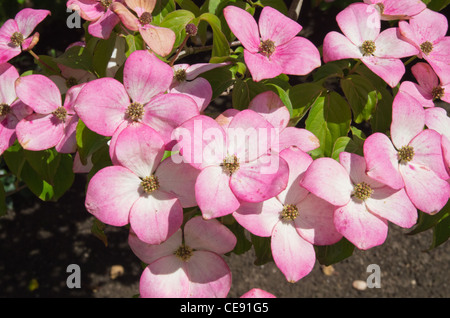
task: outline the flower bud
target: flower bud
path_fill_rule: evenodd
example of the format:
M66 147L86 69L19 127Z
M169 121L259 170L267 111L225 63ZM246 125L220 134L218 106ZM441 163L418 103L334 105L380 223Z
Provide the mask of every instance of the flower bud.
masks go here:
M195 24L190 23L188 24L187 24L185 28L187 35L191 36L195 36L197 33L198 29Z

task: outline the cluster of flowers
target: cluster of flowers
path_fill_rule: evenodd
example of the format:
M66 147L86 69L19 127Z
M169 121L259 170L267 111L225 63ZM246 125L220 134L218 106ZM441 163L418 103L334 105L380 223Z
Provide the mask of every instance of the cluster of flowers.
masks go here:
M227 64L168 65L154 54L165 56L171 52L175 37L172 30L150 25L155 1L120 1L68 0L68 7L79 11L83 18L90 21L89 33L100 38L107 38L120 21L128 30L139 32L150 50L136 50L124 62L123 83L111 77L91 78L86 74L62 68L64 79L73 78L83 83L64 88L56 79L37 74L20 77L8 60L37 43L38 35L29 37L34 29L50 12L43 10L24 9L0 28L0 154L18 140L24 149L36 151L53 148L62 153L75 153L77 148L75 131L80 120L93 132L110 138L109 149L112 165L99 170L90 180L86 195L86 209L100 221L113 226L130 226L129 245L138 258L148 265L142 273L140 284L140 297L225 297L231 288L231 272L221 255L234 250L237 238L218 218L229 215L252 234L270 238L273 259L288 281L295 282L310 273L316 261L314 245L332 245L344 237L360 249L366 249L382 244L387 237L388 221L407 229L417 222L417 209L430 214L439 211L448 201L450 194L450 121L444 109L433 106L435 99L449 100L447 20L445 16L427 9L421 1L367 1L351 5L338 14L337 21L344 35L332 31L325 37L323 49L324 62L350 58L358 59L393 88L399 83L406 70L400 58L414 56L425 59L411 68L419 84L403 81L394 100L390 136L375 132L364 141L364 157L343 151L338 161L328 158L313 159L308 152L319 147L319 140L309 130L288 126L291 114L276 93L269 91L257 95L246 110L229 109L214 119L204 114L212 96L210 84L198 74ZM224 8L224 16L231 30L243 45L245 61L254 80L258 81L283 74L306 75L321 65L320 52L310 41L297 35L302 28L299 24L270 7L264 7L257 23L249 13L235 6ZM390 28L380 33L382 19L403 19L397 28ZM193 216L183 212L197 206L202 214ZM249 295L271 295L253 291Z

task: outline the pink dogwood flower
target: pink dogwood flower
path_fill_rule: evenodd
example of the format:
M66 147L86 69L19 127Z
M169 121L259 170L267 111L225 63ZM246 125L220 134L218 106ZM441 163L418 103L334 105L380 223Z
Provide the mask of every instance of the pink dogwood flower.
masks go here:
M317 48L308 40L296 35L302 30L302 26L271 7L267 6L262 9L258 25L251 14L244 10L235 6L227 6L223 11L226 20L232 32L240 41L244 48L244 57L245 61L254 81L259 81L266 79L275 77L283 73L291 75L305 75L321 65L320 54Z
M127 126L134 123L139 123L147 125L155 129L161 136L166 143L170 142L172 130L190 118L199 115L197 104L187 95L173 93L163 94L169 89L173 76L173 72L171 67L159 59L155 55L144 50L139 50L132 53L126 61L124 67L123 84L114 78L101 78L87 83L83 90L79 94L75 108L79 116L89 129L103 136L112 136L111 147L111 153L113 152L115 139L119 132Z
M440 107L430 108L425 110L425 123L428 128L436 131L441 134L441 142L443 154L445 165L450 176L450 119L447 114L446 110Z
M391 139L381 133L374 133L366 139L363 148L367 166L367 174L374 179L395 189L400 189L404 187L408 196L412 202L419 210L430 214L438 212L446 204L450 195L450 186L445 180L449 178L444 164L441 147L441 136L437 131L430 129L424 129L425 123L425 110L416 99L405 93L398 92L393 103L392 121L390 129Z
M105 224L116 226L123 226L129 224L131 228L142 241L151 244L160 244L177 231L183 222L183 208L196 206L194 191L194 183L199 171L187 164L175 164L168 158L161 162L164 154L164 141L155 130L145 125L130 125L121 132L117 138L115 147L116 165L106 167L97 172L90 181L87 189L85 205L88 211Z
M381 15L381 20L393 20L408 19L418 14L426 8L426 4L420 0L364 0L365 3L374 5L379 11Z
M441 13L429 9L426 9L408 21L399 21L399 27L401 35L409 42L415 46L418 50L417 56L427 61L432 67L440 79L442 83L450 83L450 37L446 36L448 28L448 22L446 16Z
M0 156L7 149L12 146L17 139L16 131L16 127L19 121L31 114L34 111L17 98L15 90L15 81L19 78L19 74L15 67L8 63L4 63L0 65Z
M274 127L260 115L251 110L246 109L238 113L225 129L216 121L210 117L202 115L197 116L185 122L174 130L174 139L178 143L173 147L182 155L176 160L182 160L201 170L195 185L195 192L197 203L205 219L209 219L230 214L240 206L240 201L253 202L261 202L280 193L287 186L288 176L288 170L287 163L276 153L271 153L270 148L273 143Z
M134 233L130 231L128 242L131 249L139 259L147 265L141 276L139 288L141 298L225 298L229 292L231 285L231 272L222 255L233 250L237 241L233 233L225 226L215 219L205 221L201 216L195 216L186 222L183 230L180 229L160 245L151 245L141 241Z
M213 94L211 85L205 78L199 77L199 75L210 70L230 64L227 62L224 63L200 63L192 65L186 64L177 64L173 66L174 77L170 87L169 92L186 94L194 100L198 106L200 112L204 111L211 101L212 95Z
M153 19L152 13L156 4L157 0L123 0L128 7L128 8L121 3L115 2L117 3L112 4L111 9L118 15L124 26L130 30L139 32L145 42L154 53L163 56L169 55L173 48L176 39L176 35L171 29L152 25L151 23ZM129 8L137 14L137 17L127 9Z
M447 102L450 102L450 83L443 85L440 82L436 74L430 65L426 63L420 62L411 67L411 71L418 83L414 83L410 81L405 81L401 83L399 90L407 93L414 97L424 107L434 107L436 100L440 99Z
M262 237L271 237L271 245L272 255L277 266L285 276L288 281L293 283L309 274L314 266L316 257L313 245L330 245L339 241L343 236L336 231L333 222L333 215L335 206L309 192L299 184L303 175L313 160L309 155L297 148L292 147L281 151L280 156L288 163L289 171L289 181L287 187L277 196L260 203L243 203L233 214L237 222L253 234Z
M323 46L323 56L324 62L332 61L350 58L358 59L377 75L383 79L387 84L393 87L398 84L405 72L405 67L400 58L415 55L419 52L414 46L401 39L398 28L393 27L380 32L381 24L381 19L380 14L373 6L362 3L353 3L339 13L336 17L339 26L343 34L333 31L330 32L325 36Z
M61 98L61 94L55 83L43 75L36 74L18 78L15 83L15 87L18 98L24 103L34 110L34 113L24 118L17 124L16 131L18 140L22 147L27 150L38 151L52 148L53 146L59 153L72 153L76 151L76 128L79 118L75 112L73 106L76 99L84 84L77 85L67 91L63 105Z
M91 22L88 27L88 31L92 36L103 39L108 39L110 36L113 29L120 21L119 17L111 10L111 5L116 2L121 2L124 0L69 0L66 5L68 9L75 11L85 20Z
M340 233L359 249L364 250L383 244L386 239L388 231L388 221L405 228L411 228L417 221L417 210L408 197L404 189L395 190L367 176L365 159L361 156L346 152L341 152L339 156L339 162L330 158L320 158L312 162L300 184L310 191L323 199L336 206L334 214L334 224L338 232Z
M0 63L4 63L17 56L24 50L31 50L36 45L39 40L39 33L37 32L31 35L36 26L44 20L52 12L45 10L26 8L17 13L14 19L10 19L5 22L0 29Z

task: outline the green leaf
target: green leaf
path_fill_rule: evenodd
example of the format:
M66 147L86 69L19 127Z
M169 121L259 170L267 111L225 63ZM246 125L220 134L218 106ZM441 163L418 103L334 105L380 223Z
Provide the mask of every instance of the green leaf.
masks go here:
M284 1L278 0L259 0L254 2L255 4L259 4L263 6L269 6L284 14L285 15L287 15L288 11L288 9Z
M407 233L409 235L415 235L419 233L421 233L430 229L434 227L439 222L443 219L448 216L450 208L450 200L443 209L437 213L432 215L421 211L419 209L418 214L418 219L416 224L412 230Z
M223 67L219 67L203 73L198 76L205 78L210 84L213 92L212 97L212 101L219 96L233 85L234 81L233 74L230 70L230 66L225 66Z
M353 113L353 118L356 123L361 123L370 119L375 110L378 100L378 96L377 92L375 88L369 80L359 75L355 74L345 78L340 81L342 89L346 98L352 109Z
M246 233L245 229L237 222L235 221L231 223L233 224L225 224L233 233L235 236L237 240L237 242L233 251L232 252L238 255L242 254L246 252L251 249L252 245L251 241L247 240Z
M273 261L273 259L271 251L271 238L269 237L261 237L251 234L251 241L254 247L256 258L254 262L255 265L263 265L269 262Z
M47 76L56 75L60 75L60 70L58 66L55 62L53 57L46 55L39 55L39 60L35 60L35 63L42 69L42 73ZM22 74L23 77L26 74ZM45 63L46 65L42 64ZM50 67L51 69L48 68Z
M176 2L181 8L182 9L192 12L195 16L199 16L201 14L200 9L192 0L175 0ZM177 11L179 11L178 9Z
M127 48L125 53L126 57L128 57L135 51L144 49L144 42L142 38L139 34L135 35L130 34L125 37L127 46Z
M267 85L275 88L275 90L274 90L278 95L285 106L288 108L290 115L291 119L293 116L293 108L288 92L287 92L282 88L279 86L272 83L267 83Z
M102 222L95 218L94 217L93 222L91 228L91 233L103 242L105 246L108 246L108 240L106 235L104 231L106 227L106 224L102 223Z
M185 28L187 24L191 22L195 17L193 13L187 10L180 9L172 12L167 15L161 23L161 27L169 28L174 31L176 35L176 39L173 47L175 49L181 45L186 36Z
M434 11L441 11L445 8L450 4L450 0L425 0L424 2L426 3L428 8Z
M82 69L88 71L93 71L93 57L88 47L77 46L73 46L62 54L62 55L54 59L54 62L67 66L74 69Z
M30 165L39 176L40 178L44 180L50 184L54 184L54 178L58 170L61 161L62 155L57 152L54 148L41 151L32 151L24 150L23 153L25 158Z
M108 138L100 135L92 131L80 120L78 121L76 132L76 137L78 152L79 153L81 162L85 165L87 162L87 158L100 148L108 143Z
M350 63L346 60L339 60L337 61L332 61L325 64L324 64L314 71L313 75L313 79L315 82L326 79L326 78L331 77L340 77L340 78L344 77L344 68L348 67Z
M260 82L255 82L249 78L245 80L236 79L233 89L232 94L232 104L234 108L241 110L247 108L251 100L257 95L265 91L271 90L270 88Z
M376 132L380 132L386 134L390 131L390 127L392 120L392 109L393 97L387 89L383 87L377 87L378 93L377 97L378 101L374 112L370 121L371 128L373 133Z
M289 91L289 97L291 101L292 105L292 113L290 126L295 126L303 117L307 113L310 108L316 101L325 89L321 86L315 83L304 83L293 86Z
M157 25L159 25L166 15L173 11L177 10L176 9L175 1L173 0L158 0L160 1L156 1L155 7L152 13L152 15L153 19L152 24Z
M200 21L204 21L208 22L212 29L213 35L213 42L212 57L228 56L230 52L230 49L228 41L226 37L222 31L222 27L221 22L219 18L213 14L209 13L203 13L198 19Z
M325 246L314 246L316 253L317 261L322 265L328 266L339 262L351 256L353 253L355 246L343 237L340 241L334 244Z
M93 59L93 65L95 73L100 77L105 77L106 75L107 66L110 60L115 47L117 35L113 32L109 38L105 40L99 40L94 50Z
M313 133L320 140L320 147L312 152L310 153L316 157L323 156L330 157L332 156L333 148L336 141L339 137L347 136L350 130L351 116L351 112L349 106L343 97L335 92L329 92L323 96L321 95L312 106L307 119L306 120L306 129Z
M431 243L430 249L434 249L448 240L450 236L450 213L447 212L444 217L440 220L439 221L434 228L432 244Z

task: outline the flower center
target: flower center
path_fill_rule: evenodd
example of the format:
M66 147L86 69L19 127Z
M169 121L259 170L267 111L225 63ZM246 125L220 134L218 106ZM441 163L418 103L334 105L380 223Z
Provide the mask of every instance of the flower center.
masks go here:
M67 115L67 110L63 107L61 106L57 108L52 114L56 117L63 122L65 122Z
M0 116L5 116L10 113L11 109L11 108L8 104L4 103L1 103L0 106Z
M237 171L238 170L240 166L238 158L237 159L236 155L232 155L234 156L229 156L223 160L223 164L222 165L224 170L230 175Z
M374 41L368 40L367 40L362 43L361 49L364 56L373 56L376 49L376 47Z
M101 5L105 8L107 9L112 4L113 0L100 0Z
M434 100L437 99L441 99L444 95L445 89L443 87L439 86L435 87L434 87L432 91L432 95Z
M16 47L20 46L23 43L24 39L24 35L19 32L14 32L10 39L12 44Z
M136 122L140 121L143 117L144 111L144 107L142 104L135 102L133 102L133 103L129 105L125 113L128 118L132 121Z
M141 185L145 192L147 193L151 193L154 191L159 189L159 187L160 187L158 178L154 175L152 175L142 179Z
M190 23L186 25L185 30L187 34L187 35L192 36L198 35L197 34L198 29L196 25L192 23Z
M175 72L175 78L178 82L182 82L186 80L186 71L184 69L180 69Z
M269 57L275 52L276 47L273 41L269 40L261 41L259 48L259 53L263 54L264 56Z
M186 262L192 257L193 253L193 249L183 244L178 248L174 254L183 261Z
M422 52L427 55L432 52L433 48L433 44L431 42L427 41L423 43L420 46Z
M285 220L294 220L298 217L299 213L298 209L295 205L289 204L285 205L284 205L283 209L281 212L281 218Z
M353 195L359 199L364 201L365 200L369 198L370 198L373 193L373 191L370 186L366 183L365 182L361 182L354 187L354 190Z
M78 82L74 77L70 77L66 80L66 84L67 88L70 88L77 85L78 83Z
M398 158L399 162L408 162L412 160L414 156L414 148L410 146L403 146L398 152Z
M145 12L140 16L139 21L141 24L142 25L146 25L151 23L152 21L152 17L151 13L147 12Z

